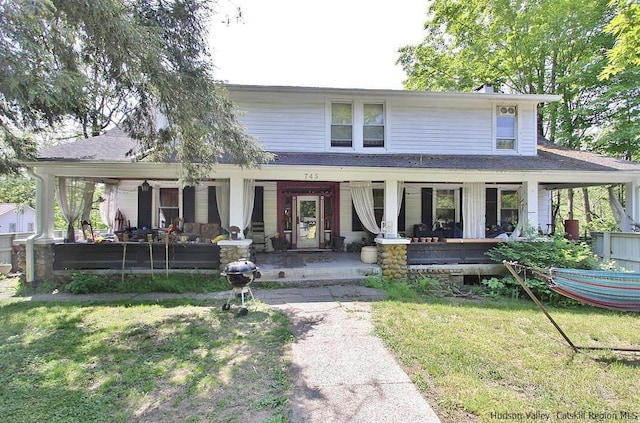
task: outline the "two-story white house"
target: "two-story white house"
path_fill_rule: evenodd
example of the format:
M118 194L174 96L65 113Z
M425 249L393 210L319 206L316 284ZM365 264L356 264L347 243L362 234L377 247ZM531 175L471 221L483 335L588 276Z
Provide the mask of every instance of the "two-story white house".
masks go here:
M26 204L10 203L0 203L0 233L33 232L35 227L35 209Z
M36 162L26 164L37 178L38 196L37 232L40 240L53 239L53 195L58 182L72 177L107 184L105 217L111 228L130 226L166 229L172 222L193 229L193 224L218 225L224 229L237 226L258 243L277 233L286 239L291 249L329 249L339 240L349 242L372 236L389 238L421 236L484 238L497 226L509 231L522 221L545 233L551 229L551 193L554 188L623 183L627 189L627 215L640 222L638 194L640 183L640 165L581 151L568 150L543 142L537 132L537 109L540 104L560 100L556 95L523 95L496 93L489 87L471 93L444 93L385 90L227 85L227 89L242 114L241 119L250 135L255 136L264 149L277 155L274 161L257 169L242 169L231 163L221 162L212 175L195 187L179 187L179 166L131 160L136 144L117 128L101 136L45 149Z

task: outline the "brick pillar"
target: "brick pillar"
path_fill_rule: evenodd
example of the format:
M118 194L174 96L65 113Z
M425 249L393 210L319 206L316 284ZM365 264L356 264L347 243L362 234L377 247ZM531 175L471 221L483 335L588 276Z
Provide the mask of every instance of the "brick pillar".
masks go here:
M250 260L250 248L253 241L250 239L246 239L242 240L227 240L219 241L218 244L220 248L220 270L224 270L227 264L236 261L243 259Z
M391 279L405 279L407 276L407 245L410 240L402 238L394 239L380 238L382 239L376 239L378 250L378 264L381 268L383 277Z
M34 282L53 281L53 267L55 257L53 243L42 243L36 242L34 245L34 268L35 272L34 277ZM16 267L18 272L26 273L26 269L27 265L26 260L26 243L21 242L17 247Z

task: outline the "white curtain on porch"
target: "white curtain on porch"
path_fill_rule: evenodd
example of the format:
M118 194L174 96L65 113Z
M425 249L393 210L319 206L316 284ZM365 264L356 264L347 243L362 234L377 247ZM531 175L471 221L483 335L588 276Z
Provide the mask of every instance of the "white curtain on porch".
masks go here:
M377 236L381 231L380 227L376 221L375 217L374 208L373 191L371 183L367 181L351 181L350 184L352 199L356 212L362 223L367 230Z
M244 206L243 227L241 228L243 231L248 228L250 224L253 211L255 196L255 180L251 179L244 179L244 196L243 203L244 201Z
M230 186L228 180L220 184L216 185L216 202L218 210L219 215L221 220L221 227L228 231L229 227L229 217L230 195Z
M462 191L463 197L462 201L463 205L463 219L464 225L463 234L463 238L484 238L486 234L486 192L485 185L482 181L478 183L464 183Z
M398 216L399 216L403 198L404 196L404 181L398 181L397 186L397 210Z
M518 199L519 203L518 220L517 224L512 233L509 235L509 239L514 239L518 238L522 234L525 224L528 223L528 202L526 194L523 186L520 186L517 191Z
M105 200L100 203L99 208L100 216L101 220L107 227L109 233L113 233L115 229L115 218L117 210L117 200L118 186L111 184L106 184L104 192L102 198Z
M634 232L635 224L633 220L626 212L614 190L614 186L608 186L609 202L615 219L621 232Z
M80 218L85 209L85 204L87 195L86 192L90 190L93 194L94 183L85 181L83 178L79 178L57 177L56 199L61 209L61 212L68 224L66 240L69 242L75 242L74 222ZM91 207L91 201L89 201L89 207Z

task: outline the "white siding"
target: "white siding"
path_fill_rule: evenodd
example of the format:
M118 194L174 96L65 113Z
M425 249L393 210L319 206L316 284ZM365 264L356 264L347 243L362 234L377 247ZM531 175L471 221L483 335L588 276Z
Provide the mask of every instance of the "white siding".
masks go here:
M259 143L263 145L267 150L276 152L281 151L324 151L326 142L325 133L325 104L323 96L284 95L273 96L263 93L259 95L254 95L250 97L237 95L233 98L242 114L240 118L250 135L257 137Z
M550 232L551 228L550 224L552 223L551 215L552 205L552 192L541 188L539 188L538 197L538 229L546 234Z
M264 214L265 236L267 237L266 246L269 251L273 250L270 239L274 235L277 230L277 184L274 182L266 182L262 184L264 187Z
M394 103L389 105L389 150L394 153L454 154L491 154L493 149L492 108L488 103L481 107L445 107L433 105L426 107L408 104L404 105Z
M123 214L125 219L124 226L137 226L137 213L138 191L138 187L143 181L121 181L118 187L116 206Z
M386 149L381 152L405 154L476 154L480 155L503 154L536 155L536 104L530 101L517 101L517 97L510 103L518 107L517 136L517 152L495 152L495 109L498 103L487 97L469 99L398 97L369 97L344 93L333 95L320 93L267 92L258 90L254 92L247 91L231 92L231 96L242 113L241 120L249 132L269 151L312 152L334 151L339 152L352 152L352 149L331 149L329 141L330 124L328 108L333 101L348 101L358 104L370 102L383 102L386 109ZM363 149L359 141L354 138L354 146L359 153L381 153L380 149ZM358 120L358 111L354 107L354 125ZM357 138L358 131L354 130Z
M416 224L421 223L422 204L421 191L422 186L415 184L405 184L405 232L406 236L413 236L413 226Z
M530 104L518 107L518 150L519 154L527 156L535 156L537 153L537 112L535 107Z

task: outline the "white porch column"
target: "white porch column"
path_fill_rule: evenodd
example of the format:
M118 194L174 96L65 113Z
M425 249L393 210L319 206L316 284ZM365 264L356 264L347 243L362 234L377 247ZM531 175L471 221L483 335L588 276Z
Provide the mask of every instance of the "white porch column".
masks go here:
M236 226L242 229L244 224L244 178L237 176L231 176L229 183L229 226ZM242 230L238 237L243 238Z
M40 234L38 239L47 239L52 240L54 237L54 217L55 195L56 184L54 175L49 174L39 174L36 170L36 212L35 233Z
M537 231L539 226L538 193L538 181L531 179L523 182L523 194L525 198L525 202L526 220L531 227Z
M640 198L639 192L640 188L640 180L636 179L633 182L625 184L626 198L626 203L625 207L627 216L631 217L632 221L636 223L640 223L640 206L639 202Z
M390 238L396 238L398 231L398 215L399 211L398 200L398 179L385 179L384 196L384 201L383 232L385 237Z

